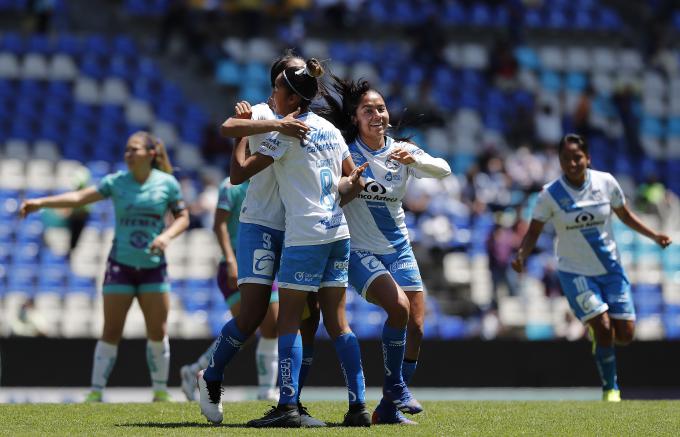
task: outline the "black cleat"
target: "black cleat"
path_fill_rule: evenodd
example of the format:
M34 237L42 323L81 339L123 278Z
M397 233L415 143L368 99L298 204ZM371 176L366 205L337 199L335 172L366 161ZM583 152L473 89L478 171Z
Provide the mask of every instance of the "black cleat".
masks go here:
M301 419L297 408L295 406L291 409L279 406L277 406L268 411L262 418L249 421L247 424L248 427L263 428L274 427L293 428L297 428L301 427Z
M342 425L349 427L371 427L371 415L363 404L359 404L350 406L349 410L345 415Z
M327 425L322 421L311 416L308 411L306 407L304 407L299 401L298 406L298 410L300 415L301 423L301 427L326 427Z

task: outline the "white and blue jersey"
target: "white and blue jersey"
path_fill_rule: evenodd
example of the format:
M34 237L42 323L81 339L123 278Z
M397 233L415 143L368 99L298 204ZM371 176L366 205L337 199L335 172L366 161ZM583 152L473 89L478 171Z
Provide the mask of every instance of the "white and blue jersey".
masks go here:
M347 146L340 132L328 121L312 113L305 113L297 117L308 125L310 130L306 139L302 141L276 132L271 134L259 147L258 153L271 157L276 161L272 165L285 211L285 239L279 275L279 287L311 291L324 287L346 287L349 253L349 232L343 211L339 204L338 184L342 174L342 161L350 156Z
M577 316L584 322L608 310L611 318L634 319L635 315L629 284L620 262L620 258L612 232L611 217L614 208L619 208L625 204L625 197L618 183L611 174L588 169L585 185L578 188L572 186L562 177L546 185L539 195L532 215L533 219L544 223L552 222L557 234L556 249L559 277L564 293Z
M277 181L272 168L267 168L250 178L250 182L245 199L241 207L240 222L260 225L281 231L285 230L285 217L284 208L279 193ZM266 103L261 103L252 107L252 120L270 120L278 118ZM255 134L248 137L250 153L255 154L262 143L271 133Z
M362 173L366 180L366 186L356 199L343 206L350 230L352 249L368 251L377 254L391 254L399 251L409 245L408 231L404 219L402 200L405 194L409 177L435 177L439 178L449 175L451 171L445 160L432 157L412 143L394 141L391 137L385 137L385 147L373 151L358 138L349 147L352 158L357 167L367 162L370 166ZM417 162L405 165L388 158L396 147L403 148L410 152Z
M446 161L432 157L412 143L394 141L392 138L386 137L384 147L378 150L372 150L359 139L349 145L351 155L356 165L370 164L364 172L367 183L364 190L352 201L347 204L344 208L350 230L352 251L350 257L349 282L362 296L366 297L366 292L371 283L378 277L385 274L390 274L398 285L405 291L418 291L423 289L422 281L417 263L409 242L408 233L404 220L402 201L405 194L409 177L435 177L440 178L450 174L450 169ZM388 158L396 147L408 150L417 162L405 165Z

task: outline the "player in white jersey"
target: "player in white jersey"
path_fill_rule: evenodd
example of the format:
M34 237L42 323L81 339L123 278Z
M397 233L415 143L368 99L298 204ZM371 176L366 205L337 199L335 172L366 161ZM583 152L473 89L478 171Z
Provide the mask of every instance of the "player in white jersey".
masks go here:
M672 242L670 238L647 227L640 220L627 206L623 193L618 183L611 174L590 169L590 157L587 143L579 135L568 134L559 143L559 157L563 176L545 186L540 194L527 232L512 266L518 272L523 272L525 259L532 251L545 223L550 222L554 225L557 235L556 250L560 283L573 311L582 322L588 325L594 340L593 354L603 383L603 401L621 401L618 387L614 343L624 345L632 342L635 326L635 313L628 279L621 265L611 227L612 211L624 223L637 232L653 240L664 249Z
M241 208L237 254L238 286L241 297L239 313L223 327L221 335L217 339L213 353L198 379L201 412L210 422L219 423L223 420L221 398L221 384L225 367L240 349L243 343L262 323L270 303L272 284L277 274L282 247L285 224L283 205L272 169L268 169L252 177ZM277 116L266 102L251 107L247 102L239 102L235 107L236 115L225 121L221 128L221 135L243 139L237 141L244 149L247 142L250 146L251 153L255 153L260 143L272 132L279 132L296 137L303 137L308 130L304 122L288 117ZM309 300L302 324L303 350L303 362L300 379L302 384L313 360L313 342L319 319L318 306L313 298ZM285 68L293 66L301 67L305 65L305 61L289 52L273 62L270 73L273 88L275 79ZM297 398L302 427L326 426L322 421L312 418L299 401L300 389ZM278 358L274 367L278 370Z
M295 404L302 350L299 332L300 320L308 294L317 291L326 329L333 340L345 377L350 405L343 424L347 426L370 426L370 417L365 407L365 388L358 341L350 329L345 314L345 294L349 254L349 232L340 203L340 192L356 194L360 175L365 166L354 169L350 178L343 178L343 168L354 167L346 145L339 131L327 121L308 110L319 89L317 78L324 72L318 60L310 59L304 68L287 68L276 80L272 97L277 113L290 113L306 123L310 130L304 140L276 133L269 136L260 146L257 153L245 159L240 152L234 155L241 165L241 172L232 172L232 181L238 184L239 174L242 181L272 165L285 210L285 240L279 275L280 309L278 322L279 340L279 374L280 396L279 404L260 419L250 421L247 425L255 427L298 427L300 423Z
M446 160L431 157L412 142L394 140L385 134L389 125L389 115L383 96L364 80L353 82L334 78L333 87L342 101L337 101L330 94L326 98L330 109L324 113L344 133L355 165L369 164L364 173L367 183L357 199L344 207L351 235L351 249L349 272L349 282L363 298L382 307L388 315L382 331L382 344L385 373L382 399L372 416L373 424L415 424L400 412L417 413L423 409L411 395L406 385L415 370L423 334L424 310L423 286L416 260L412 251L404 218L402 202L409 178L442 178L452 173Z

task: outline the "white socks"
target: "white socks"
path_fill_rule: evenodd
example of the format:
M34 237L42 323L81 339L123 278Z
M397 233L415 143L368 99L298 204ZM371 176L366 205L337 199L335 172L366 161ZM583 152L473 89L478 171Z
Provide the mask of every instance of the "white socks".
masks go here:
M258 390L261 395L265 395L270 390L276 387L278 372L278 340L275 338L271 339L260 337L258 343L256 350L256 361L258 372L258 380L259 388Z
M217 339L213 341L213 342L203 354L199 357L197 361L190 365L191 372L195 375L199 371L207 368L209 364L217 342Z
M152 382L153 391L163 391L167 390L167 383L169 371L170 354L169 340L167 336L160 342L147 340L146 355L147 353L147 362L149 369Z
M91 379L92 391L102 391L106 385L109 376L116 360L118 346L99 340L96 345L94 353L93 365Z

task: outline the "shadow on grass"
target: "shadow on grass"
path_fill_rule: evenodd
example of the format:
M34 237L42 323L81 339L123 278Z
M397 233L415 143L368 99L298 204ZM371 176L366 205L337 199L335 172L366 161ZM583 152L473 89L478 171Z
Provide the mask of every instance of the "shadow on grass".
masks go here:
M246 426L246 424L230 423L215 425L208 423L186 422L146 422L142 423L130 423L116 424L115 427L146 428L220 428L240 428L257 429ZM327 428L343 427L341 423L327 422ZM306 429L314 429L312 428L303 428Z

